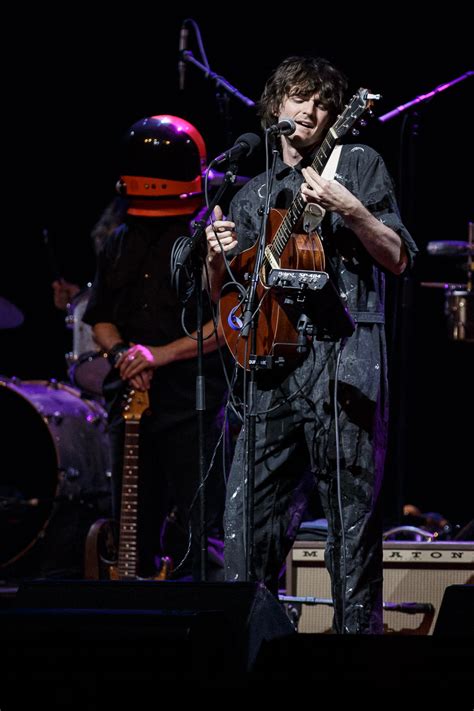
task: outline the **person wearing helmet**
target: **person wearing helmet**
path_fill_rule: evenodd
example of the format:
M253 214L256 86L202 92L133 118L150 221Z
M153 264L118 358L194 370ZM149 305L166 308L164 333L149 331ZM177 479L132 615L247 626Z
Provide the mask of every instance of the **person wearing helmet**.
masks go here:
M131 126L123 140L120 161L119 193L127 198L128 206L124 223L107 239L100 252L90 300L82 320L92 325L96 342L108 355L112 368L104 384L104 395L108 412L113 465L113 506L116 518L120 510L124 422L122 414L123 392L126 387L148 391L151 407L140 419L139 460L139 509L138 524L140 557L139 570L142 576L154 575L157 556L171 556L176 567L190 545L194 552L199 545L198 448L198 429L195 405L197 354L197 341L188 335L196 328L196 303L192 296L183 309L170 279L170 257L177 238L190 233L190 222L203 203L202 175L206 161L206 148L202 136L192 124L177 116L159 115L142 119ZM225 395L225 383L210 304L204 297L204 372L206 383L205 439L206 467L210 464L222 427L217 418ZM206 481L208 535L212 543L208 578L217 580L222 569L220 557L224 483L221 467L222 453L217 452ZM175 572L176 578L191 572L195 578L199 577L199 556L187 555L185 563Z

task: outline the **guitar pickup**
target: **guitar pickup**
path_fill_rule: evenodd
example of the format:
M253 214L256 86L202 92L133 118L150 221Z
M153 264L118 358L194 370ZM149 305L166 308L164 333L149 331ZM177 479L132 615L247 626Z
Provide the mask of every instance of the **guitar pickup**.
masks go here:
M267 285L273 287L285 290L306 290L315 291L323 288L329 280L329 276L325 271L302 270L285 269L279 268L269 270L267 278Z

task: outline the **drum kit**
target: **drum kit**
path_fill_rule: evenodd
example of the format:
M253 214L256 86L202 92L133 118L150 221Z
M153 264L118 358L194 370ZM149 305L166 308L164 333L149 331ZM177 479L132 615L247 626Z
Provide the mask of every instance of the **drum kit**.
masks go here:
M59 569L80 574L85 536L89 527L98 517L110 515L110 455L106 429L107 419L101 398L102 382L111 366L93 341L90 328L81 322L88 298L87 290L77 296L68 311L68 324L73 330L73 351L66 356L72 385L54 380L21 380L15 377L0 376L0 408L4 415L0 438L3 465L0 469L0 575L14 577L39 573L43 575L55 574ZM24 320L21 311L9 301L0 296L0 329L11 329L20 326Z
M428 243L427 248L428 254L438 257L445 257L451 259L466 258L466 267L467 277L465 283L421 282L422 287L442 289L445 293L444 312L447 320L448 334L452 341L474 342L474 292L472 288L472 277L474 269L474 223L469 223L469 234L467 242L453 241L433 241Z
M66 324L73 332L73 349L65 356L68 367L68 372L71 383L87 396L93 399L101 399L103 382L110 370L110 364L105 353L100 349L94 340L91 327L82 321L90 296L90 283L86 288L79 292L68 305L67 310Z

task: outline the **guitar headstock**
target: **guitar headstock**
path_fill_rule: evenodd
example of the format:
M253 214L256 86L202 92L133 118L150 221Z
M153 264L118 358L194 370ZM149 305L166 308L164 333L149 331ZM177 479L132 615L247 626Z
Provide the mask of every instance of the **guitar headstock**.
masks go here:
M123 416L126 421L139 421L142 415L149 407L149 399L148 392L129 389L125 395L125 402L123 406Z
M363 88L359 88L346 106L344 110L338 117L336 121L331 128L330 131L336 139L340 138L353 128L364 112L371 111L375 101L381 98L379 94L371 94L368 89Z

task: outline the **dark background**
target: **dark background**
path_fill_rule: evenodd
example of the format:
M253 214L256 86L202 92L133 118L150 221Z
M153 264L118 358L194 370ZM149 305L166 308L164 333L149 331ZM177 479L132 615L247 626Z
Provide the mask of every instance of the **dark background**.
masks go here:
M71 333L64 326L64 315L53 307L51 287L52 273L41 235L47 229L63 277L84 284L93 277L94 267L90 230L115 192L117 143L125 130L140 117L171 112L194 122L205 138L210 157L225 149L244 131L260 131L255 112L230 98L227 123L220 115L214 85L192 66L187 66L185 91L179 93L177 67L179 32L183 19L190 16L198 22L212 69L252 99L257 99L270 72L286 55L308 53L328 57L349 76L352 91L363 85L383 94L379 115L472 69L467 20L452 3L441 19L432 15L416 26L407 9L392 17L343 12L339 6L322 12L303 3L257 23L251 10L229 6L204 13L192 8L165 12L157 6L131 8L121 13L103 6L107 18L100 22L93 12L73 8L50 17L41 8L10 22L14 48L6 61L3 85L4 122L2 278L0 294L22 309L26 319L20 329L0 332L0 374L10 377L67 379L63 355L71 346ZM389 331L396 334L391 350L393 422L403 428L394 427L387 485L391 505L398 511L401 503L410 501L425 511L440 511L456 524L472 520L472 456L468 452L472 430L472 368L474 345L448 340L441 291L419 287L420 280L463 280L463 272L452 260L428 258L423 252L429 240L467 240L468 221L472 219L472 78L450 88L419 108L412 152L408 150L406 136L414 135L399 117L382 126L374 120L359 138L381 151L398 186L404 218L422 251L411 281L412 295L408 308L401 311L392 288L389 301ZM243 174L253 175L260 167L260 157L240 166ZM200 59L194 32L190 30L189 48Z

